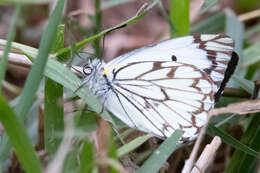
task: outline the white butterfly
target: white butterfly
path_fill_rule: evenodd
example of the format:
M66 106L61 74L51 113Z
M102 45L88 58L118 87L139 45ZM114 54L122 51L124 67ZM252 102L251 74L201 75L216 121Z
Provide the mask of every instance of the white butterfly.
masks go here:
M191 140L197 135L202 126L206 123L208 113L214 106L215 102L219 97L223 91L224 87L231 75L234 71L239 57L233 52L234 46L233 40L229 37L223 34L213 35L206 35L202 34L177 38L165 41L155 45L138 49L120 56L107 63L98 59L90 60L83 68L83 74L84 78L83 85L87 85L90 89L100 100L108 110L129 126L154 135L163 138L169 137L176 129L180 129L184 131L182 141Z

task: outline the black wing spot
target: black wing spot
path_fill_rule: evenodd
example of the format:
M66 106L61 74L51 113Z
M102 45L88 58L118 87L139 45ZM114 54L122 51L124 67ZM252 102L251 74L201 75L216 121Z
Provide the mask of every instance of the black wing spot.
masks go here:
M172 60L173 61L177 61L177 57L174 55L173 54L171 58Z

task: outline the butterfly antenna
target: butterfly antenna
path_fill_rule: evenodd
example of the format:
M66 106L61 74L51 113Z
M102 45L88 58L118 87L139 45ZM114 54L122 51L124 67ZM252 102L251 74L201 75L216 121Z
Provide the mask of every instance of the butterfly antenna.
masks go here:
M117 26L113 28L104 34L103 38L102 47L101 57L103 57L105 51L104 46L105 48L105 39L107 35L116 30L123 28L127 26L127 24L122 24L124 25Z
M105 46L105 42L106 34L103 36L102 48L101 55L101 57L103 57L105 49L104 46Z

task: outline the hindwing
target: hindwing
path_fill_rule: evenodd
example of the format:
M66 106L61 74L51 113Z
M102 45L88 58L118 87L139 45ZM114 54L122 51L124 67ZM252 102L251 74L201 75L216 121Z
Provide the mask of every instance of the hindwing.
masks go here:
M110 111L116 115L123 121L130 126L149 133L162 137L168 137L177 129L182 129L184 132L183 138L188 138L196 136L200 128L207 122L207 113L214 105L214 100L213 83L206 73L191 65L176 62L150 61L145 62L135 62L127 64L123 66L114 68L108 77L111 81L111 88L113 88L108 97L105 105Z

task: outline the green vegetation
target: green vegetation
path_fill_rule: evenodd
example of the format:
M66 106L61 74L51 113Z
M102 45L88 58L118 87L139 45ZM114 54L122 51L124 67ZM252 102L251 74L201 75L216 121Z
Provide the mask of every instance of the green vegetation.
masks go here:
M82 27L79 23L75 24L84 34L83 41L75 41L71 44L64 47L70 28L66 25L70 19L65 16L63 12L66 5L66 0L58 0L47 21L48 21L40 40L38 49L34 48L23 43L14 42L15 35L20 37L21 31L19 19L23 18L24 7L32 5L37 6L43 3L50 3L50 0L4 0L0 4L3 8L7 5L15 7L10 24L7 40L0 39L1 60L0 65L0 121L4 129L1 133L0 146L0 165L1 169L12 167L11 156L13 152L21 165L21 169L29 173L36 173L51 169L57 171L74 173L97 172L105 168L111 172L119 172L125 169L126 162L131 161L130 167L138 172L168 172L165 163L170 156L180 158L177 151L189 146L178 143L182 133L178 130L170 137L164 141L156 143L154 149L152 143L154 142L150 135L136 135L132 129L126 129L125 125L106 110L102 111L102 105L88 88L81 88L75 93L81 83L80 79L72 72L69 66L74 56L86 46L92 44L96 55L101 58L103 53L102 39L105 35L120 28L126 28L130 25L141 24L145 19L152 17L150 13L158 6L168 24L170 29L169 38L196 33L226 33L234 39L236 44L235 49L240 57L238 68L228 84L228 88L237 88L251 95L251 99L259 99L254 81L259 80L260 64L260 21L253 18L253 22L242 21L232 10L224 10L218 7L218 12L211 14L212 7L219 6L218 0L205 0L198 13L210 15L191 24L190 19L190 0L168 0L169 7L166 8L161 0L154 0L144 6L134 15L117 25L107 29L102 29L102 23L105 19L102 15L103 10L117 7L122 5L126 6L136 2L132 0L112 0L106 1L96 0L93 8L96 12L92 15L84 16L90 20L90 27ZM260 120L259 111L245 115L234 115L228 114L214 117L208 126L207 134L211 136L219 136L227 150L231 148L235 151L221 155L222 160L229 160L223 169L226 173L241 172L254 172L259 169L260 133ZM32 66L20 95L14 99L9 99L3 91L9 53L24 55L32 61ZM248 4L241 0L234 2L237 12L249 12L259 7L259 3L254 0ZM223 107L233 103L243 101L243 98L235 97L222 97L215 107ZM77 107L65 112L67 104L77 105ZM183 167L184 156L181 156L183 165L175 165L175 171ZM236 135L233 127L240 127L240 134ZM35 127L30 126L31 121L37 122ZM42 159L42 153L49 157ZM58 163L54 169L53 162Z

